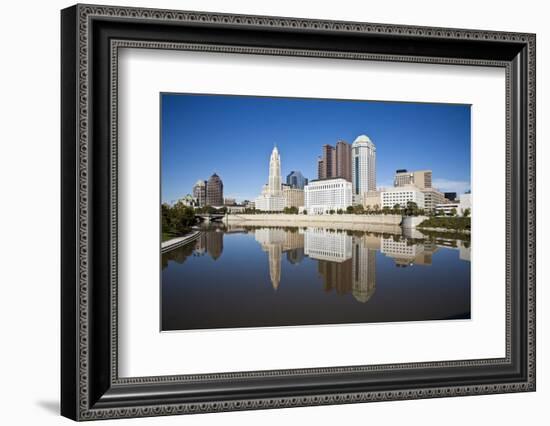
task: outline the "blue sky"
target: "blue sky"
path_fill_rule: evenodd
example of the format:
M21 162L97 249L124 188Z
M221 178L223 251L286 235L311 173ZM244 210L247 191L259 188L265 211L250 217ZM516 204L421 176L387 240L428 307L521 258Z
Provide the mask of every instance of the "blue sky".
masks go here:
M470 188L470 105L334 100L237 96L173 94L162 93L161 98L161 174L162 202L172 202L192 192L192 187L198 179L206 179L215 172L223 179L225 197L235 197L238 201L256 198L268 177L269 157L274 145L278 147L281 157L283 181L292 170L299 170L309 179L317 179L317 159L324 144L334 144L341 139L351 143L360 134L367 134L375 144L377 151L377 186L391 186L395 169L421 170L432 169L434 186L443 191L462 192Z

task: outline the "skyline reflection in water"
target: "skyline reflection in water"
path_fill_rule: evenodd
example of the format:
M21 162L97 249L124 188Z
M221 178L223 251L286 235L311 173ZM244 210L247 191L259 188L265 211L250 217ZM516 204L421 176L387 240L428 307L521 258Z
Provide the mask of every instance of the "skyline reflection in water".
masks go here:
M461 319L470 319L470 241L426 236L415 230L403 236L397 233L377 233L309 227L257 227L233 228L206 229L197 240L162 255L162 330L176 330L274 326Z

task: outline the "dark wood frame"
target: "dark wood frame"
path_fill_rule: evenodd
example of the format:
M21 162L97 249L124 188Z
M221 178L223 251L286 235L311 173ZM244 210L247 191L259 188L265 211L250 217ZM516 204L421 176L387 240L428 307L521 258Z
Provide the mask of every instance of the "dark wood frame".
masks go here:
M527 34L345 22L81 5L63 9L61 16L62 181L61 386L61 414L79 420L313 405L526 391L535 391L535 35ZM507 307L506 358L423 363L330 367L314 369L212 374L208 375L119 378L117 363L117 175L116 128L117 52L120 47L227 51L241 54L292 55L349 59L493 66L505 68L507 77L506 253Z

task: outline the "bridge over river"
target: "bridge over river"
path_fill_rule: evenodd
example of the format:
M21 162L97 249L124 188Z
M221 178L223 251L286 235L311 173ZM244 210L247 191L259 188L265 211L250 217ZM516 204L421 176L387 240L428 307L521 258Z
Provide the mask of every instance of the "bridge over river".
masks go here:
M205 223L214 222L222 222L225 217L225 214L221 213L207 214L209 213L199 213L194 215L202 222L207 222Z

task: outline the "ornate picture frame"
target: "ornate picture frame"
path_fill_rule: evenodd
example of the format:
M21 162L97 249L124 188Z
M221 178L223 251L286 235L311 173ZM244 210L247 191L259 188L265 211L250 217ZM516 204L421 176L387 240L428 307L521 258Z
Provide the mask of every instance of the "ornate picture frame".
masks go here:
M62 99L62 183L61 382L61 414L74 420L86 420L364 402L535 391L535 34L347 22L87 5L77 5L61 11ZM502 358L373 365L329 366L322 368L123 378L118 375L118 307L117 278L118 241L117 128L118 50L124 47L360 60L499 67L506 71L506 356Z

